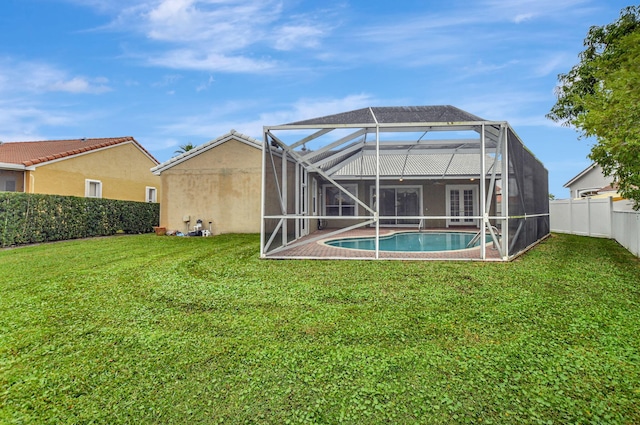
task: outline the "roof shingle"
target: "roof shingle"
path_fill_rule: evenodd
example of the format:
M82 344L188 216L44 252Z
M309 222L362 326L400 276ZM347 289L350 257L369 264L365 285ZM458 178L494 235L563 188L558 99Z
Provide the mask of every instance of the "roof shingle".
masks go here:
M409 106L387 107L378 107L364 108L337 114L300 121L288 124L289 125L329 125L352 124L375 124L376 120L379 123L391 123L430 122L434 123L447 122L480 122L486 120L460 109L450 105L435 105L433 106Z

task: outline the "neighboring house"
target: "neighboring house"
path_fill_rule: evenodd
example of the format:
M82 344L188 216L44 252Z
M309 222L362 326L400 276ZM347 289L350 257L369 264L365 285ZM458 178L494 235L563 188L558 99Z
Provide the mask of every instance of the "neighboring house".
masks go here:
M262 142L232 130L226 134L181 154L151 169L152 173L161 177L163 191L161 202L160 226L183 232L191 231L201 221L203 230L209 230L210 225L213 234L230 233L258 233L260 229L260 205L262 181L261 167L262 155Z
M613 186L613 177L609 177L605 176L601 167L597 164L593 163L566 183L565 183L563 187L568 188L570 193L570 198L577 198L592 197L598 195L608 195L617 196L616 190Z
M152 174L149 169L158 164L157 160L132 137L85 139L0 143L0 191L4 191L102 198L136 201L157 202L160 195L160 178Z
M620 196L617 190L616 184L613 177L609 176L605 176L603 170L597 163L593 163L562 186L568 188L570 193L570 198L576 199L585 198L612 198L614 209L622 211L629 211L633 210L633 205L631 201Z

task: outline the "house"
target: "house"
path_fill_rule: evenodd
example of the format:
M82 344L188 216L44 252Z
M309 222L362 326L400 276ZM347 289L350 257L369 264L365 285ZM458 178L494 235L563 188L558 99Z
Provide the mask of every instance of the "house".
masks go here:
M157 160L132 137L119 137L117 138L104 138L0 143L0 191L4 191L115 199L145 202L156 202L160 194L160 178L152 174L148 169L159 164Z
M618 193L616 184L613 177L609 176L605 176L601 166L596 163L593 163L586 168L562 186L569 189L570 194L570 198L574 199L591 198L589 199L600 198L612 198L614 210L623 211L633 211L633 203L629 200L622 197Z
M230 132L181 154L152 168L153 174L160 176L163 190L161 200L160 225L170 230L176 230L185 233L193 230L200 222L203 230L211 230L212 234L231 233L258 233L260 229L260 214L262 143L250 137L232 130Z
M261 258L324 258L328 257L416 259L416 255L404 252L382 253L378 249L381 231L418 230L461 230L477 233L481 248L471 253L462 249L447 259L510 260L549 235L548 172L527 148L506 121L490 121L449 105L403 107L371 107L285 124L264 127L263 200ZM375 235L375 254L355 250L347 253L317 246L323 239L340 236L349 237L356 232ZM492 248L485 246L483 235L490 239Z
M613 177L606 177L601 167L597 163L593 163L562 186L568 188L570 193L570 197L575 199L600 195L613 196L617 196L617 192L614 186Z

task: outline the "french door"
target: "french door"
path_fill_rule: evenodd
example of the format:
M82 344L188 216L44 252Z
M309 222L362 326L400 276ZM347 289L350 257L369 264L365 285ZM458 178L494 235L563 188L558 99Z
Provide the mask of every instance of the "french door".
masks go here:
M478 215L478 187L474 185L448 185L446 191L447 216L451 216L447 220L447 227L452 226L478 226L477 220L471 217Z

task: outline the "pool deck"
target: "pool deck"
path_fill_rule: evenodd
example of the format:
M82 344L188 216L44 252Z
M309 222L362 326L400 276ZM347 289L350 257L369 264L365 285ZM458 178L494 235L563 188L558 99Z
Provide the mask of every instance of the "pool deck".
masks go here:
M375 228L362 228L344 232L334 236L322 237L335 231L336 229L319 230L304 237L287 247L274 253L268 253L264 258L271 259L366 259L370 260L375 259L375 251L350 249L334 247L324 244L323 241L333 239L343 238L375 236ZM380 251L378 258L388 260L447 260L482 261L480 246L467 249L452 251L410 252L396 252ZM493 243L487 243L485 261L503 261L497 249L493 248ZM422 232L445 232L462 231L477 232L478 228L450 228L448 229L429 229ZM394 228L380 228L380 236L384 236L399 232L416 231L412 229Z

